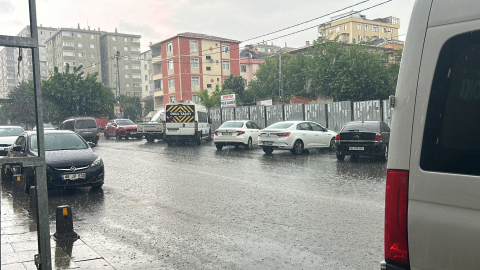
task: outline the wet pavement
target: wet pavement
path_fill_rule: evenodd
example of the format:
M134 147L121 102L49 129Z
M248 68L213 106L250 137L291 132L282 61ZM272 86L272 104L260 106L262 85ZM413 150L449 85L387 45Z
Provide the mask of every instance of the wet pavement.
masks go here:
M168 146L160 141L149 143L132 139L127 141L106 140L102 138L95 151L103 157L107 179L102 191L83 188L69 191L55 190L49 192L50 233L55 233L55 210L58 205L71 205L73 210L74 228L81 238L62 249L69 256L70 268L91 269L346 269L377 269L383 257L383 224L386 163L361 158L359 162L338 162L333 152L322 150L295 156L287 151L274 151L272 155L265 155L261 149L246 150L227 147L218 152L211 142L198 146L192 144ZM13 198L7 183L2 185L2 270L6 265L3 261L10 257L3 253L15 248L7 239L31 241L36 239L35 223L27 211L29 205ZM27 229L23 235L6 237L8 230ZM12 222L12 216L21 217L20 225ZM90 256L76 258L77 250ZM97 261L103 265L86 265ZM58 250L52 240L52 250ZM28 257L33 259L35 248ZM60 251L59 258L67 258Z

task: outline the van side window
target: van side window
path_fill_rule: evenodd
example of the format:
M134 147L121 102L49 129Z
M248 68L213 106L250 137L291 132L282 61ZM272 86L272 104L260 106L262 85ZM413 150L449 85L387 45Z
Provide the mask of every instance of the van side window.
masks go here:
M198 111L198 122L201 123L206 123L207 121L207 114L206 112L202 112Z
M74 128L74 121L72 120L73 121L68 121L64 123L64 129L68 130L72 130L73 132Z
M475 31L456 36L447 41L440 52L432 83L427 112L421 154L420 165L423 170L472 175L480 175L480 141L479 137L480 131L480 31Z

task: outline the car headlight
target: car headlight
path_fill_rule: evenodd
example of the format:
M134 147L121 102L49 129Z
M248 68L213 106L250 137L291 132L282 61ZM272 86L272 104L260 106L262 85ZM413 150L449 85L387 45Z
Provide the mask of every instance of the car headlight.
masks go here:
M91 167L94 167L103 165L103 162L100 156L91 164Z

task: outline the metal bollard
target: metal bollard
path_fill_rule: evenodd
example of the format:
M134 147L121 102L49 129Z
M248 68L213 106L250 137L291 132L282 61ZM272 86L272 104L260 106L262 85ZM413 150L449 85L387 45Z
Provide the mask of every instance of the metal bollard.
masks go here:
M35 186L31 186L30 188L29 197L29 206L31 210L36 209L37 201L36 192L36 188Z
M77 239L81 237L78 234L73 231L73 218L71 206L65 205L61 206L58 206L56 210L56 231L54 235L53 235L56 240L69 238L73 238Z
M13 192L16 194L20 195L24 195L25 193L24 186L22 180L22 175L18 174L14 174L12 178L13 180Z

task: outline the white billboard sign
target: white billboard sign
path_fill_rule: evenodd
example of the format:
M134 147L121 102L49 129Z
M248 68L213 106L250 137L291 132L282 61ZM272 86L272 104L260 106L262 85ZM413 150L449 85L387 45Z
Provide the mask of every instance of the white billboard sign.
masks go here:
M232 107L236 107L236 105L235 94L231 94L227 95L222 95L221 98L221 108Z
M271 99L269 100L262 100L260 103L260 105L267 106L271 106L273 105L273 101Z

